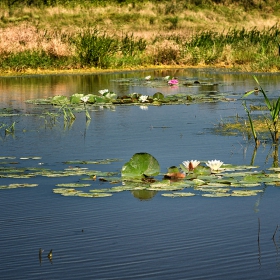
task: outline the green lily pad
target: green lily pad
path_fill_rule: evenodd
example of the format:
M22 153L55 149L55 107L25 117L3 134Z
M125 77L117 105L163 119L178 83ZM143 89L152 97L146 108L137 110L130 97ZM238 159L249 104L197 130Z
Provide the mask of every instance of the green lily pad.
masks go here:
M56 95L58 96L54 96L51 100L51 103L54 105L64 105L69 103L69 101L67 97L66 96Z
M193 170L193 173L196 175L210 175L211 173L211 169L208 167L203 166L199 165Z
M94 198L109 197L113 195L110 193L88 193L80 192L82 193L77 193L79 194L75 195L81 197Z
M230 191L232 189L228 188L221 188L210 186L198 186L200 187L195 187L195 190L198 190L203 192L216 193L226 193Z
M231 196L254 196L258 194L260 192L262 192L262 190L240 190L238 191L234 190L231 194Z
M205 181L198 179L193 179L193 181L195 184L196 185L204 185L205 183Z
M25 188L36 187L39 185L37 184L29 184L23 183L25 184L16 184L2 185L1 184L0 189L10 189L21 188Z
M61 184L56 184L57 187L65 187L63 188L68 187L72 188L76 187L74 188L78 187L80 188L81 187L89 187L92 185L90 184L74 183L59 183Z
M224 193L216 192L218 193L214 193L202 194L203 197L209 197L213 198L224 197L228 197L232 195L228 193Z
M123 167L122 166L121 174L123 178L131 179L148 177L153 176L157 176L160 172L160 167L158 161L151 155L147 153L135 153L129 162L125 163Z
M70 103L73 104L80 104L81 102L81 98L84 97L84 94L74 93L76 94L73 94L70 98Z
M93 160L80 160L72 161L68 161L62 162L65 164L75 165L84 164L111 164L113 162L117 162L122 160L117 158L111 158L113 159L109 159Z
M187 192L174 192L176 193L172 192L174 193L165 193L161 194L162 196L175 198L176 197L188 197L197 195L195 193Z
M160 92L158 92L153 95L153 99L154 101L157 100L157 101L164 100L164 95Z

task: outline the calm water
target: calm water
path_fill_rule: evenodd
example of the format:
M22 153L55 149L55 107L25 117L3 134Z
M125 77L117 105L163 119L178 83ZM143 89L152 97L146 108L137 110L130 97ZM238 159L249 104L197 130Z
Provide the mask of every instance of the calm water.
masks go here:
M61 196L52 192L56 184L72 182L74 177L58 178L37 177L29 179L0 178L0 185L27 182L38 183L39 187L0 190L0 265L1 279L201 279L280 279L280 258L278 254L280 243L280 234L278 229L273 243L272 237L279 222L279 188L270 186L259 196L245 197L208 198L199 196L173 199L161 196L159 192L150 200L140 200L129 192L116 193L111 197L97 199ZM158 91L168 94L179 93L198 93L215 90L226 93L237 101L188 105L150 107L145 111L136 106L117 106L113 108L97 108L91 112L92 120L87 127L84 114L80 113L71 128L63 129L63 121L46 127L43 118L35 114L24 117L17 116L0 119L1 124L16 121L16 136L5 137L1 130L0 156L14 156L18 167L35 167L42 166L55 170L61 170L67 167L63 162L73 160L89 160L115 158L122 160L108 165L87 165L89 169L119 172L122 166L135 152L150 152L159 162L163 173L171 166L192 159L204 160L217 159L234 164L250 164L254 148L241 136L221 136L213 134L211 129L220 122L237 115L244 116L241 97L244 92L256 87L251 75L197 70L170 70L120 73L96 75L48 76L0 78L0 101L3 107L18 108L27 112L36 112L36 106L27 105L23 101L34 98L44 98L56 95L70 95L74 93L96 93L101 89L107 88L119 94L137 92L150 95ZM139 85L136 81L133 85L116 82L122 79L142 79L148 75L155 77L175 76L180 79L205 81L219 84L213 88L157 88ZM261 85L272 95L279 96L280 75L258 75ZM262 169L271 167L271 158L265 159L271 151L268 145L259 147L255 162ZM96 187L108 187L108 183L94 181ZM43 157L39 160L21 160L20 157ZM47 257L49 249L53 249L52 264ZM44 249L40 264L38 255L39 247ZM81 176L76 176L73 181L79 182ZM258 218L261 226L258 233Z

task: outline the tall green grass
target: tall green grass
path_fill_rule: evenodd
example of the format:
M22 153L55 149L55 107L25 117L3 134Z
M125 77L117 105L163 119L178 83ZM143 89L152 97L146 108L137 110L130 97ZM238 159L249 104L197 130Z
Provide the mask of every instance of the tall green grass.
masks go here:
M65 57L56 57L44 51L32 51L28 50L23 52L14 53L7 55L0 56L0 69L5 70L5 71L10 70L20 72L22 72L28 69L64 69L68 67L68 66L72 64L72 59Z
M280 31L277 25L261 31L254 28L250 30L240 29L233 29L223 33L219 33L211 31L203 31L193 36L191 40L185 43L185 47L192 56L192 60L196 63L202 63L209 64L222 62L221 61L223 54L228 46L231 49L232 63L239 64L245 64L249 63L257 68L266 60L268 64L273 60L276 67L279 69L280 64L279 55Z
M265 91L261 86L256 76L253 76L259 88L257 91L261 92L264 98L264 103L266 107L269 112L270 117L264 116L264 118L265 122L269 131L270 132L273 143L274 144L278 145L279 141L279 125L280 103L280 97L279 97L275 100L270 100L265 92ZM256 145L257 145L258 141L257 137L253 123L250 113L247 107L245 102L243 105L248 115L252 132L253 133ZM244 94L243 98L248 96L256 92L256 88Z
M223 63L231 67L245 69L253 71L280 71L280 56L279 52L280 44L280 30L277 25L260 31L255 28L248 30L244 29L232 29L219 33L212 31L202 31L197 33L190 37L185 37L174 34L167 37L161 36L155 36L154 40L150 41L140 37L135 37L133 33L124 33L119 36L112 35L95 27L91 28L86 28L82 31L72 36L66 36L63 32L54 34L59 42L63 42L73 51L59 55L60 52L54 52L52 48L44 50L37 49L18 52L7 52L0 54L0 70L8 70L23 71L28 68L31 69L64 69L72 68L79 69L93 67L102 69L132 67L151 65L184 65L188 66L199 65L220 65ZM58 43L57 48L61 47Z
M82 66L88 66L101 68L106 69L112 67L124 65L124 61L129 61L128 57L135 58L139 54L144 51L146 47L146 43L144 39L135 39L133 34L125 34L119 39L112 36L109 36L106 32L102 32L95 28L94 29L88 28L82 33L77 36L73 41L79 61ZM127 67L128 66L132 63L128 63Z

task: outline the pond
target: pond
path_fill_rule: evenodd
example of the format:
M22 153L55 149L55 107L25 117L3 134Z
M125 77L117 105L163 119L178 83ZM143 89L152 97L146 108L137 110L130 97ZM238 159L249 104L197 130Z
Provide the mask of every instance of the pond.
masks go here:
M273 162L271 155L272 148L269 142L260 146L254 155L254 144L243 134L227 135L215 133L214 128L237 117L246 117L241 98L245 91L253 89L256 85L251 74L238 73L209 69L167 69L159 70L80 75L55 75L0 78L0 96L1 108L14 113L0 116L0 123L3 128L15 122L15 131L5 135L5 129L1 129L0 176L0 245L1 251L0 262L1 278L6 279L216 279L278 279L280 260L278 255L280 240L278 211L280 194L277 184L261 184L259 194L248 196L209 197L203 195L204 191L187 188L196 194L191 197L170 197L161 195L167 191L143 192L136 190L114 192L109 197L97 197L64 196L54 191L61 185L69 184L81 186L80 190L86 192L90 189L104 189L124 185L119 179L122 167L136 153L144 152L153 155L160 164L161 174L157 177L160 181L170 166L178 166L185 160L220 160L227 164L238 165L252 165L252 160L259 171L270 169ZM70 96L76 93L91 94L106 89L123 96L136 92L150 96L159 91L166 96L178 94L225 96L215 102L155 106L121 105L88 106L91 120L87 122L83 111L76 111L76 120L65 125L62 115L51 117L52 108L26 102L27 100L47 98L58 95ZM257 74L259 81L270 96L279 96L279 74ZM180 85L173 87L158 83L164 76L177 77ZM199 85L187 86L183 84L187 82L200 81ZM114 180L102 180L109 172ZM261 103L262 95L252 97ZM97 178L89 178L89 174L97 174ZM52 257L47 257L52 249ZM152 80L144 79L150 75Z

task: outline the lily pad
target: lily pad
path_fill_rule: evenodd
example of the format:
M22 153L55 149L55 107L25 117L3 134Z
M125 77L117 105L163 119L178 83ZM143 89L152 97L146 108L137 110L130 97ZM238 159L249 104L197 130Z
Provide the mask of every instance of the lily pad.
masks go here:
M51 103L54 105L64 105L69 103L69 101L67 97L66 96L56 95L58 96L54 96L51 100Z
M165 193L161 194L162 196L175 198L176 197L188 197L197 195L195 193L187 192L174 192L176 193L172 192L174 193Z
M112 194L110 193L86 193L83 192L79 193L75 196L84 197L93 198L108 197L112 196Z
M132 157L129 162L125 163L121 171L122 177L128 179L136 179L153 176L157 176L160 172L160 167L158 161L151 155L147 153L137 153L132 156Z
M74 93L76 94L73 94L70 98L70 103L73 104L80 104L81 102L81 98L84 97L84 94Z
M218 193L214 193L202 194L203 197L210 197L214 198L221 197L227 197L231 196L231 195L227 193L223 193L217 192Z
M234 190L231 195L232 196L252 196L256 195L260 192L262 192L262 190L242 190L236 191Z
M58 187L62 187L66 188L64 187L69 187L73 188L76 187L74 188L79 187L89 187L92 185L90 184L74 183L63 183L55 185Z
M164 100L164 95L160 92L158 92L153 95L153 99L154 101L157 100L157 101Z
M29 184L23 183L25 184L16 184L2 185L1 184L0 189L10 189L21 188L25 188L36 187L39 185L37 184Z

